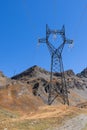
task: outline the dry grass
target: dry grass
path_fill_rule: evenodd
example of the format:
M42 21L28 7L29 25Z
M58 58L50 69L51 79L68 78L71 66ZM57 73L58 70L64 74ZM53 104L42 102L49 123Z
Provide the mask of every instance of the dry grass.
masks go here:
M0 106L3 106L1 107L0 108L0 130L5 130L3 129L7 128L7 130L46 130L48 127L51 130L52 127L58 126L62 124L65 121L75 116L80 114L81 113L87 113L87 109L82 109L75 107L70 107L65 105L52 106L44 105L42 101L38 96L36 99L36 97L32 95L32 91L30 87L25 86L25 87L20 85L18 84L19 85L14 85L9 87L8 89L0 90ZM22 92L22 87L26 88L23 91L25 91L29 89L29 93L28 94L24 93L20 97L19 93ZM85 128L84 130L86 130Z
M5 112L3 109L3 113L4 114L0 113L0 130L3 130L4 128L8 128L8 130L46 130L44 129L55 127L60 125L65 121L72 118L73 117L80 114L81 112L81 110L75 107L71 107L60 105L62 106L47 106L41 107L35 112L27 113L21 116L17 116L17 113L16 115L15 113L16 117L14 117L9 116L14 114L10 112L9 113L6 117Z

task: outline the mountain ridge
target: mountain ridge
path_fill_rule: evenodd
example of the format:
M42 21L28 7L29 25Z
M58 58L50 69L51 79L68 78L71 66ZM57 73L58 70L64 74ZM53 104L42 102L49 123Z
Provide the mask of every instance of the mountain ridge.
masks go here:
M87 78L87 66L86 68L81 71L81 72L77 74L77 76L83 78L83 77Z
M26 83L32 86L32 90L36 97L37 96L39 95L43 101L44 102L47 104L48 88L49 88L50 76L50 72L49 72L44 69L42 69L42 68L35 65L35 66L32 67L17 75L13 77L12 78L12 79L22 81L20 82ZM74 73L71 69L64 72L65 74L66 81L68 90L72 93L69 94L69 97L71 104L76 104L80 103L81 100L87 100L86 93L87 95L87 78L84 77L82 78L77 74ZM54 73L53 75L54 85L55 87L55 85L60 83L61 78L61 74L59 73ZM79 99L77 102L77 100L73 98L73 93L75 96L76 94ZM58 102L59 98L58 100L55 100L55 102ZM81 73L82 75L82 72ZM36 86L38 87L35 87Z
M50 79L50 72L49 72L42 68L35 65L29 68L20 74L17 75L12 77L11 79L6 77L2 74L0 76L0 80L2 84L2 86L0 89L0 105L7 108L14 109L19 109L25 111L26 109L26 111L32 108L33 109L37 109L39 105L40 106L45 105L48 103L48 95ZM69 101L71 106L75 105L74 106L79 104L83 102L87 102L87 78L85 77L80 77L73 72L73 70L69 70L64 72L65 74L68 91L71 93L68 93ZM54 87L58 84L59 84L61 79L61 75L59 73L55 73L54 75L53 73L53 83ZM63 102L59 94L58 96L52 104L52 105L57 104L63 104ZM38 105L35 105L36 104Z

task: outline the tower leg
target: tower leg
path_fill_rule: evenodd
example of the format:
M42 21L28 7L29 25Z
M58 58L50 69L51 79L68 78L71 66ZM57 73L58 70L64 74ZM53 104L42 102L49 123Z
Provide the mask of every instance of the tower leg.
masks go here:
M68 95L67 86L65 78L64 70L63 65L62 58L61 56L59 61L60 63L60 69L61 75L61 79L62 89L61 87L63 99L64 103L65 104L69 105Z
M51 57L51 71L50 78L49 91L48 100L48 104L51 105L52 101L51 102L52 98L51 100L52 96L52 83L53 71L52 73L53 67L53 54Z

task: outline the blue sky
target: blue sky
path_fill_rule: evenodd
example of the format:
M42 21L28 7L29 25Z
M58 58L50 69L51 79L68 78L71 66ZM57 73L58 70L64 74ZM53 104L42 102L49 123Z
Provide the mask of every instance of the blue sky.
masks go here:
M75 73L77 73L81 71L86 67L87 67L87 0L0 0L0 70L4 72L5 75L9 76L9 77L21 72L26 69L34 65L37 65L48 70L50 70L50 56L47 48L45 44L41 44L39 47L37 46L38 42L38 38L46 37L45 36L46 24L48 24L50 28L55 29L61 29L61 28L64 23L66 31L66 36L69 38L74 40L74 46L71 50L67 44L63 52L63 61L65 70L69 69L73 69Z

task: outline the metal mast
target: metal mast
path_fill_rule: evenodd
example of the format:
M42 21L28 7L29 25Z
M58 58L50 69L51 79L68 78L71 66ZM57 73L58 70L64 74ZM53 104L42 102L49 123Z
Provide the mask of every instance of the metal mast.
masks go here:
M68 94L66 82L65 78L63 65L62 58L62 52L65 44L72 44L73 42L73 40L70 40L66 38L65 33L65 29L64 24L61 30L51 30L46 23L46 38L39 39L39 43L46 43L47 46L49 50L51 57L51 69L50 80L49 89L48 104L51 105L51 104L59 94L62 97L64 104L68 104L69 106ZM50 35L56 35L56 36L60 35L62 39L62 43L56 48L50 41L49 38L50 40ZM61 82L60 85L58 85L54 86L53 83L53 74L54 72L59 73L60 73L61 78ZM53 93L56 93L56 96L53 96Z

